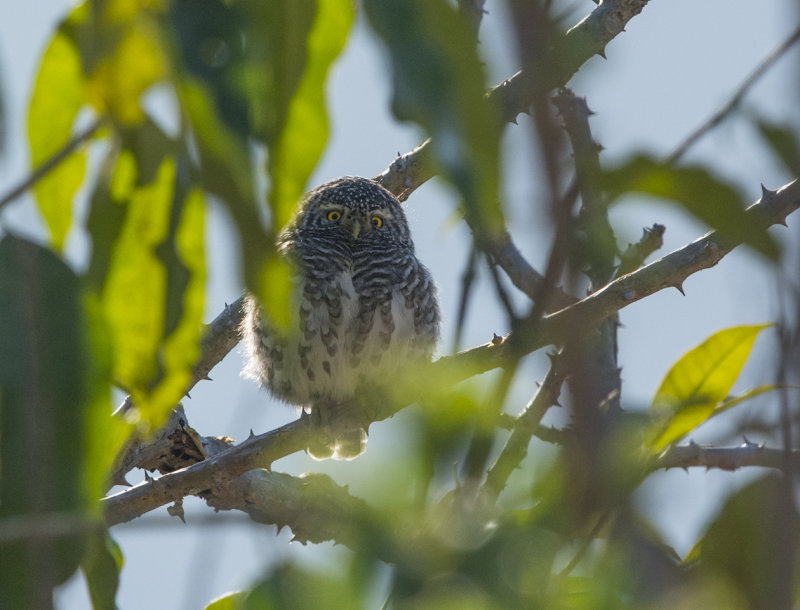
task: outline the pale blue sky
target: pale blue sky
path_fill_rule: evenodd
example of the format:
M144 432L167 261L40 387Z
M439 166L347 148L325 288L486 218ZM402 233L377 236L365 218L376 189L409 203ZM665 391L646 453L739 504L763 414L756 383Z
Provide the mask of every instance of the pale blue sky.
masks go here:
M741 0L664 0L651 2L607 48L607 60L592 58L570 85L596 113L591 122L595 137L605 148L601 161L608 164L639 148L664 156L724 102L743 79L796 26L791 0L754 3ZM202 520L212 512L201 503L187 500L187 526L167 520L165 510L112 530L126 557L118 603L123 610L147 607L197 608L228 589L246 586L271 561L287 555L320 565L342 548L288 545L290 534L221 514L225 527ZM670 289L621 312L620 355L623 366L623 403L630 408L645 406L672 362L717 329L776 319L774 280L758 257L745 250L735 251L716 268L696 274L685 283L686 298ZM330 90L331 144L312 181L316 184L344 174L376 175L399 153L408 151L422 140L415 126L398 125L389 114L387 69L381 52L361 23L332 74ZM26 174L25 108L38 55L56 19L71 3L61 0L34 0L0 6L0 68L8 123L7 152L0 160L0 194L5 193ZM190 422L203 434L226 434L241 440L252 429L259 433L294 418L292 411L273 403L250 382L239 377L240 355L232 354L211 374L215 381L198 385L185 405ZM450 189L435 180L421 188L407 203L419 255L439 282L445 323L442 350L449 349L466 247L464 228L451 222L455 201ZM746 481L753 473L667 473L654 476L637 497L677 551L685 553L695 540L719 495ZM508 126L505 139L506 171L505 195L509 211L509 228L528 259L541 269L550 243L529 145L527 117L520 117L520 126ZM755 139L744 121L732 121L704 139L687 158L714 163L721 175L741 186L751 201L759 197L761 182L774 189L791 179ZM372 428L368 453L351 463L315 462L300 454L277 462L275 468L296 474L308 470L327 472L357 494L368 493L371 483L391 472L391 462L404 452L402 430L410 416L403 413ZM615 208L613 218L621 246L639 238L643 225L666 224L664 254L700 236L705 229L687 216L651 199L633 198ZM213 207L209 231L211 277L207 313L209 320L242 289L229 240L230 222L219 209ZM786 58L746 97L746 105L777 119L800 123L796 65ZM517 71L505 26L504 3L489 0L481 34L492 84ZM464 336L464 346L476 345L507 331L484 273ZM0 211L0 225L36 236L44 235L29 198ZM510 411L520 410L545 368L543 353L530 356L514 389ZM59 598L60 608L86 608L85 588L77 581L67 586ZM763 364L746 370L751 385L773 381L763 373L769 362L768 340L756 352ZM790 230L776 229L775 235L798 238L799 219L790 218ZM85 242L76 234L71 242L76 260L80 260ZM586 0L575 15L587 14L595 5Z

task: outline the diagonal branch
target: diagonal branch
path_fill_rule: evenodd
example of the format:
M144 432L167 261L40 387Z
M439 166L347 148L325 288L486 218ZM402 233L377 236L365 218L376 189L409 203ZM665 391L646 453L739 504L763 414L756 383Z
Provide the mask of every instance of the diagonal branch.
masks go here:
M800 28L797 28L783 43L766 57L740 85L726 104L710 117L684 140L666 160L666 164L674 164L699 140L725 120L741 103L747 93L756 83L780 58L784 56L793 45L800 40Z
M603 56L606 45L623 31L628 21L641 12L648 0L606 0L592 11L589 15L563 35L551 51L552 59L548 64L554 66L548 88L552 89L565 85L584 63L596 55ZM426 140L415 149L399 157L382 173L374 178L403 202L417 188L435 174L430 149L430 140ZM528 111L532 101L535 75L521 71L488 91L488 97L501 108L506 121L514 121L517 115Z
M32 187L49 173L85 142L92 138L97 131L105 124L106 116L100 116L87 128L70 139L65 145L49 158L42 163L22 182L3 197L0 201L0 209L13 201Z

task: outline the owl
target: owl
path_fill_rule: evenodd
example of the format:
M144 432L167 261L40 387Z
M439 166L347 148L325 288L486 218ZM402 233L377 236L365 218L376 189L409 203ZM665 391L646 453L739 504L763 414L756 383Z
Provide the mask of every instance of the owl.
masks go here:
M242 332L247 359L246 372L282 401L301 407L330 434L327 440L307 450L314 457L352 458L364 451L367 431L341 425L374 389L387 388L401 378L403 369L414 375L413 364L431 360L439 335L440 315L436 287L428 269L417 259L404 210L398 200L377 182L359 177L344 177L318 187L306 195L288 226L278 237L278 252L287 259L292 270L291 325L280 330L270 323L255 296L247 295Z

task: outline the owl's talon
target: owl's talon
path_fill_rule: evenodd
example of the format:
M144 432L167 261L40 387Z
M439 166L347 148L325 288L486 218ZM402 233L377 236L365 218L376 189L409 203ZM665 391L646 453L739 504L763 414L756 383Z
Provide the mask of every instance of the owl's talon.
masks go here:
M320 461L333 457L335 452L335 447L331 444L330 444L321 441L312 443L306 450L307 454L314 459Z
M338 436L336 440L336 448L334 456L337 459L349 460L357 457L366 451L367 439L367 433L362 427L356 429L352 429Z

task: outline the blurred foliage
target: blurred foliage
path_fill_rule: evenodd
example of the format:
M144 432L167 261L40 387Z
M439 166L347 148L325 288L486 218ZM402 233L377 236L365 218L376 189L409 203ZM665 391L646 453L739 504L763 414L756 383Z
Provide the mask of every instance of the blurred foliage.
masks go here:
M602 172L600 183L612 202L624 193L639 192L662 198L677 205L711 228L718 230L722 237L736 243L746 243L771 259L777 260L779 251L776 243L766 231L745 214L744 198L736 187L716 175L713 170L705 166L685 166L676 167L659 161L645 154L637 154L618 167Z
M98 499L109 490L114 459L128 440L151 433L183 397L200 354L207 283L206 207L211 197L225 207L236 224L246 286L260 295L276 325L289 320L290 273L273 246L324 151L329 130L324 98L329 70L346 44L355 16L352 0L89 0L72 9L59 25L43 52L30 101L27 126L32 168L39 168L85 132L90 146L76 147L32 187L50 237L46 247L6 234L0 246L0 608L48 607L54 588L82 567L95 608L113 608L124 558L103 526ZM344 487L304 484L309 494L323 488L334 500L322 510L355 506L326 525L347 535L350 559L323 571L285 562L269 571L249 590L218 598L210 609L364 607L387 600L391 608L587 608L790 607L796 595L797 514L788 477L763 477L735 494L720 508L693 552L682 563L636 507L631 495L651 473L652 460L713 417L777 387L769 384L729 396L764 325L723 329L680 358L665 376L649 412L610 418L602 395L591 407L599 416L558 430L541 427L531 404L520 419L501 414L501 399L515 375L477 377L453 390L445 376L420 380L426 409L412 420L413 437L393 465L370 478L373 497L355 502ZM399 120L415 122L431 139L436 170L455 187L479 249L504 233L500 180L500 111L491 105L473 22L447 0L363 0L365 16L387 52L393 87L391 110ZM671 166L641 153L598 176L608 203L633 191L668 199L731 240L745 242L777 261L775 242L745 214L740 191L706 166ZM450 474L476 437L484 443L482 469L492 448L503 449L512 429L524 436L515 471L487 490L480 473ZM792 126L757 118L753 122L767 145L791 172L798 171L798 138ZM82 231L92 240L86 269L77 273L62 258L71 238ZM130 393L137 407L124 417L110 417L112 385ZM89 213L76 214L75 196L84 189ZM476 372L467 364L454 375L460 379ZM308 535L323 519L302 521ZM268 194L262 199L256 186L265 176Z

